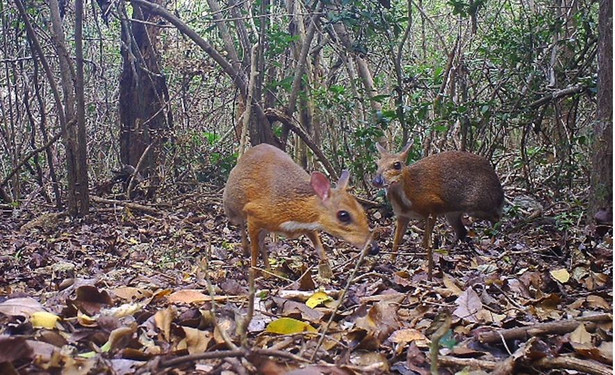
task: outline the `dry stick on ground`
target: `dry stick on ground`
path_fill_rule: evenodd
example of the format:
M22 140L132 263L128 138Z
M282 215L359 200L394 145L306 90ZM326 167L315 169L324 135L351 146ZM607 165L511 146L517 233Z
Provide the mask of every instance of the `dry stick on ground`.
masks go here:
M338 302L333 310L329 319L321 334L320 338L315 348L310 361L314 361L319 349L324 341L324 339L332 322L335 317L338 310L344 301L345 296L350 286L355 278L356 273L363 260L367 253L369 248L372 241L372 235L368 240L361 251L358 261L356 263L355 267L349 277L346 285L344 289L341 293Z
M192 362L205 359L223 359L233 357L246 357L250 355L268 356L282 358L304 363L310 362L308 360L286 351L267 349L256 349L248 350L241 348L233 350L223 350L187 355L159 362L159 368L173 367L183 363Z
M254 302L256 291L255 285L256 271L252 266L249 270L249 288L248 305L248 309L247 313L245 317L241 317L238 323L238 331L240 338L240 342L242 347L247 348L248 346L247 336L249 323L250 323L253 317L254 313Z
M115 205L123 206L131 209L136 210L142 211L149 214L156 215L160 215L161 213L160 211L152 207L126 201L107 199L96 196L91 195L90 200L96 203Z
M551 358L545 357L533 362L524 363L524 366L529 366L544 369L563 369L574 370L593 375L608 375L612 374L612 369L594 362L566 356L567 357L559 357ZM508 367L504 363L504 370L498 371L503 364L502 362L487 361L470 358L460 358L449 356L441 356L439 359L439 364L446 367L450 367L454 366L463 367L478 368L491 371L495 374L510 374L514 369L509 366L514 366L514 363L510 363Z
M614 373L612 367L608 367L594 362L573 357L563 356L551 358L546 357L532 363L533 366L543 369L565 369L574 370L594 375L610 375Z
M472 358L460 358L449 356L439 356L439 364L445 367L454 366L464 367L477 368L488 370L493 370L497 367L497 362L490 361L484 360L480 360Z
M612 321L612 314L597 314L599 315L588 316L570 320L541 323L525 327L519 327L495 331L485 332L478 334L478 339L482 344L500 342L503 340L527 340L529 337L553 333L556 334L564 334L574 331L578 326L584 322L588 322L592 323Z
M573 357L570 355L565 355L558 357L549 357L545 356L541 358L536 356L536 347L541 348L540 339L533 337L517 349L513 354L503 361L497 362L492 370L492 375L506 375L519 372L520 368L545 369L566 369L575 370L594 375L603 375L613 373L611 368L591 360L585 360Z

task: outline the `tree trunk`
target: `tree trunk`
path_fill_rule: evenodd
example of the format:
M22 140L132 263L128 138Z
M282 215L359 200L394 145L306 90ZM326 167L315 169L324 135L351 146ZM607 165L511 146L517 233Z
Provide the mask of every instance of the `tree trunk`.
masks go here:
M87 145L85 109L84 80L83 36L83 6L84 0L75 0L75 45L76 67L75 84L76 123L73 131L76 142L75 149L75 169L76 175L75 180L76 194L78 195L77 204L77 211L81 217L89 212L89 201L87 151Z
M303 129L314 139L313 122L314 105L308 91L306 90L303 78L304 76L311 85L312 73L312 67L308 55L309 49L315 34L317 18L319 17L315 15L308 19L309 25L306 30L305 20L303 16L303 11L300 7L298 1L287 1L287 12L293 15L292 20L289 26L290 36L299 36L299 40L295 44L292 52L294 60L297 61L289 102L286 112L291 118L297 108L299 112L299 122ZM305 169L308 167L308 159L307 146L297 137L296 158L301 166ZM288 127L284 127L282 140L286 140L290 130ZM319 13L320 6L310 13ZM300 92L308 94L299 96ZM316 145L320 148L320 143Z
M84 128L85 124L79 124L79 119L76 112L76 77L74 68L66 46L66 42L62 26L58 0L49 0L53 38L58 55L62 86L64 97L65 128L63 134L66 150L68 190L67 195L68 214L74 217L83 216L88 213L89 203L87 167L87 156L85 152L85 133L80 133L79 126ZM82 99L79 104L83 105Z
M162 74L158 62L160 55L156 48L158 37L159 28L155 26L154 15L147 9L133 3L133 13L132 18L139 21L131 23L127 16L122 22L121 29L123 68L120 78L120 97L119 104L121 125L120 142L120 158L122 163L136 167L141 160L141 171L136 171L146 176L153 174L160 157L160 146L166 139L168 132L172 127L172 116L168 106L169 96L165 78ZM155 145L148 149L149 144Z
M612 221L612 200L613 172L612 123L613 101L612 43L612 0L600 0L599 7L598 76L597 118L594 126L593 151L589 199L588 222L593 229L595 223L596 215L602 210L601 221Z

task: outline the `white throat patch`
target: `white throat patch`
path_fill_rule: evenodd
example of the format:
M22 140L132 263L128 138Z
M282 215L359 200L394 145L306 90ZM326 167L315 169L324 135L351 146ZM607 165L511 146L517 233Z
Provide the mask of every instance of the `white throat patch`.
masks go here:
M303 231L313 231L322 229L320 223L304 223L293 221L287 221L280 224L280 229L284 231L290 232Z

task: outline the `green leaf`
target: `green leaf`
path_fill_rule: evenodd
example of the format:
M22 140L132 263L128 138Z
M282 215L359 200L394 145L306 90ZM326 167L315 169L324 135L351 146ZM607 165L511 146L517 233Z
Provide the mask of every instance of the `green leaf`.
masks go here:
M386 99L390 98L390 95L386 94L381 94L383 95L377 95L371 98L371 100L377 102L381 103Z
M457 343L454 337L452 330L449 330L445 336L440 340L440 346L450 349L453 349L454 347Z

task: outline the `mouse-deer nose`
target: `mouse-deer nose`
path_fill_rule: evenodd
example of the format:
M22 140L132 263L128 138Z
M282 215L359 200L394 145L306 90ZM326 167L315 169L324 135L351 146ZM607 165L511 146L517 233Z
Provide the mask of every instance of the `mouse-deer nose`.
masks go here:
M372 181L373 185L376 187L383 187L384 185L384 179L382 175L380 174L378 175L376 175Z

